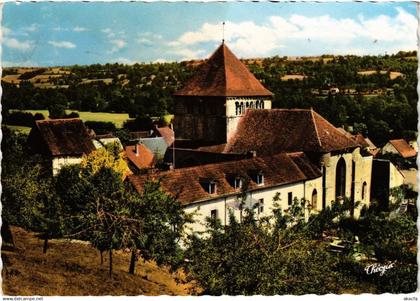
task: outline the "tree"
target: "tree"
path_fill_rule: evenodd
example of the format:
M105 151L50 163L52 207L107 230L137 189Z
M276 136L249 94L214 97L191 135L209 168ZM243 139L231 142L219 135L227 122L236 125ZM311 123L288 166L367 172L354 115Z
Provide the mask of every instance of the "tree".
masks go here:
M63 202L63 211L67 236L90 241L100 252L102 261L102 253L108 250L110 258L109 272L112 276L112 250L129 247L132 251L129 272L134 274L137 250L140 250L142 257L147 260L153 259L159 264L178 265L182 258L182 253L178 245L183 233L184 224L189 221L188 216L184 214L180 203L176 199L165 194L160 190L159 182L151 182L146 184L141 195L128 183L124 182L122 174L126 169L121 167L119 153L115 150L105 150L86 156L79 166L70 166L62 169L57 177L56 190Z
M19 226L25 229L41 233L41 237L44 238L44 246L43 250L45 254L48 247L48 239L52 237L57 237L62 235L60 208L60 202L55 196L50 173L43 167L44 165L41 159L33 155L29 160L25 148L25 140L21 135L5 130L2 143L3 157L2 165L3 169L2 180L2 198L3 210L2 214L3 222L6 226L11 225Z
M108 168L113 169L117 173L121 175L121 179L124 180L130 173L127 163L124 159L124 154L119 148L118 144L110 144L106 146L98 149L83 157L81 164L82 170L90 175L94 174L103 168Z
M190 215L185 214L180 203L176 199L162 192L160 188L160 182L151 180L144 185L143 190L139 196L133 189L130 200L130 216L135 219L141 221L141 236L135 231L131 238L132 257L130 262L129 273L134 274L135 270L136 252L138 249L145 260L154 259L158 265L165 264L175 267L179 265L182 260L182 253L179 244L184 234L184 226L188 223L192 221Z
M49 114L49 118L54 119L56 119L65 118L66 114L66 106L61 104L51 104L48 108Z
M319 213L311 215L307 223L303 219L304 201L295 199L290 209L286 213L279 206L275 206L272 214L259 219L255 218L253 210L248 209L240 224L231 213L228 225L222 226L220 222L208 220L208 229L203 236L190 235L186 256L187 260L184 266L193 279L197 281L204 290L203 294L218 295L247 295L304 294L313 293L318 294L351 292L411 292L415 287L415 253L410 251L415 235L415 222L406 216L391 221L384 215L372 220L371 216L365 216L359 221L354 219L350 214L353 204L348 200L336 202ZM397 278L389 278L392 276L367 275L364 269L366 264L359 262L357 256L371 251L383 262L398 259L403 266L406 262L409 267L393 271ZM330 252L330 243L334 237L338 237L344 248L338 253ZM281 198L279 194L274 201L276 205ZM384 284L379 278L387 279ZM360 236L360 243L356 237Z
M78 166L70 166L62 169L57 177L56 186L56 190L62 201L63 207L63 215L66 237L75 237L79 239L90 241L100 252L102 264L102 254L105 250L109 252L109 273L112 277L112 256L113 250L122 248L128 246L129 239L133 233L139 229L139 222L131 217L129 207L130 197L127 193L126 188L122 179L122 175L112 168L103 164L98 169L92 169L92 165Z

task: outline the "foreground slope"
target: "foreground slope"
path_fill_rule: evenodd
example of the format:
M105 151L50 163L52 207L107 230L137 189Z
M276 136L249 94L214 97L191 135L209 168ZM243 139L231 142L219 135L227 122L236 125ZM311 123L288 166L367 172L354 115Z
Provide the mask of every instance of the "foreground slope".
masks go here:
M12 232L14 236L15 250L6 247L2 249L3 269L2 273L3 283L3 293L7 295L134 295L187 295L192 287L190 283L177 283L175 276L169 273L167 269L157 267L154 263L139 261L136 267L136 275L131 275L127 273L130 255L121 251L115 253L113 257L114 271L112 279L108 274L108 257L104 252L104 262L101 266L99 252L89 245L82 242L72 242L65 240L52 240L47 254L42 253L43 241L37 238L34 233L26 232L20 228L12 227Z

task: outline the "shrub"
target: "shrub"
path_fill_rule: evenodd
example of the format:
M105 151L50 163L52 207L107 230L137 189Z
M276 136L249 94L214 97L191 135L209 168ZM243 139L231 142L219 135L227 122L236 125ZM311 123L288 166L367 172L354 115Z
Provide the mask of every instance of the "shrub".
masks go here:
M26 112L16 111L18 112L13 112L4 115L3 123L8 125L25 126L30 127L34 126L35 117L30 112Z
M94 130L97 135L107 134L113 132L117 131L116 130L115 124L111 122L91 121L86 121L85 124L87 127L93 130Z

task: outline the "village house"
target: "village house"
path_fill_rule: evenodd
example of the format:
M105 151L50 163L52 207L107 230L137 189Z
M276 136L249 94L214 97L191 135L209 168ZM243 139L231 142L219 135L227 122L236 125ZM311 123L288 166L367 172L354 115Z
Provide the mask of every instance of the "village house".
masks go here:
M115 144L117 147L119 151L123 151L123 146L119 138L114 136L111 134L106 134L102 135L95 135L92 137L92 141L96 149L97 149L108 146L109 145Z
M238 217L242 211L238 204L238 197L244 194L249 206L256 208L258 214L269 214L273 208L273 197L280 192L280 208L287 211L294 198L307 200L306 214L318 211L331 205L332 201L347 198L353 201L360 201L362 205L369 205L371 192L372 154L361 151L362 145L335 127L312 109L271 109L271 101L273 94L264 87L223 42L212 56L199 67L195 75L175 94L174 131L176 135L175 148L169 148L166 157L168 163L172 162L172 169L148 175L133 175L128 178L140 192L144 183L149 179L161 179L162 190L177 196L187 212L198 212L192 231L201 231L207 217L218 218L225 224L229 209ZM250 183L245 192L240 192L244 179ZM354 213L355 217L360 214L360 207ZM263 211L258 210L262 205Z
M277 193L279 194L279 207L287 211L295 199L305 199L310 201L305 206L307 216L310 211L316 211L321 209L322 187L322 175L318 168L301 152L288 154L284 153L268 156L225 162L202 165L187 168L183 168L147 175L130 175L129 179L141 194L144 184L149 180L159 180L163 191L177 198L181 203L187 213L193 213L196 221L191 227L192 232L205 231L206 218L219 218L223 226L227 224L230 211L239 221L246 208L254 210L257 217L269 215L275 207L273 200ZM246 196L242 196L244 186L246 189Z
M62 167L74 164L81 163L83 155L91 152L96 149L88 130L80 119L52 119L50 120L42 120L36 121L35 125L31 130L27 140L28 146L33 153L42 155L51 160L51 170L53 175L56 175Z
M403 171L399 170L393 163L388 160L380 159L373 159L372 185L372 190L371 195L372 199L377 200L386 200L393 199L390 193L392 189L400 186L405 184L405 177Z
M125 156L129 166L130 170L136 173L143 172L150 169L154 168L157 160L155 156L151 150L148 147L140 143L130 146L126 146L125 151Z
M417 155L417 151L413 148L403 139L394 139L396 140L391 140L386 144L384 146L381 150L381 153L384 154L389 153L396 154L406 159L416 157Z

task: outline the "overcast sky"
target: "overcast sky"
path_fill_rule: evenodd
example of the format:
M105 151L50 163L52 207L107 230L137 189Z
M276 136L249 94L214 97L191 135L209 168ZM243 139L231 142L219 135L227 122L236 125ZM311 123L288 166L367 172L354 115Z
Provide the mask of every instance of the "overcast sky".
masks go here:
M415 4L410 2L390 3L235 3L20 3L5 3L3 10L2 66L45 66L120 62L124 63L187 60L207 57L222 42L222 22L225 21L225 39L227 44L237 56L244 58L274 56L303 56L329 54L389 54L404 50L417 50L417 21Z

